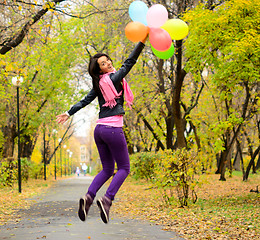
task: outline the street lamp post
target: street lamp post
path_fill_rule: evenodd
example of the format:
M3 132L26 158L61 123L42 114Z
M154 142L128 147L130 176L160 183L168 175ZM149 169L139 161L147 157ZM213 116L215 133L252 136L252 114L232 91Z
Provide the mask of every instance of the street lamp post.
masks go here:
M21 183L21 167L20 150L20 124L19 107L19 89L20 85L23 81L23 78L21 77L13 77L12 80L13 85L17 87L17 126L18 144L18 189L20 194L22 192Z
M70 150L70 154L71 168L71 174L73 174L73 169L72 156L73 152L71 151Z
M60 172L62 178L62 147L60 142L63 140L60 138L58 140L60 144Z
M64 170L65 176L67 175L66 168L66 151L64 155L65 155L64 161L65 165L65 167L64 165L65 171ZM64 147L65 150L67 146L66 145L62 146Z
M67 165L67 170L69 176L70 170L69 172L70 164L70 151L68 148L67 151L68 155L67 153L68 158Z
M54 171L55 181L57 178L56 174L57 172L57 168L56 155L56 151L54 154ZM54 145L54 150L55 152L56 142L56 136L57 130L55 129L53 129L53 133Z
M47 178L47 172L46 157L46 132L45 125L44 123L43 132L43 154L44 170L44 179L46 182Z
M67 151L68 153L68 174L72 174L72 159L71 158L73 153L71 153L73 152L68 149Z

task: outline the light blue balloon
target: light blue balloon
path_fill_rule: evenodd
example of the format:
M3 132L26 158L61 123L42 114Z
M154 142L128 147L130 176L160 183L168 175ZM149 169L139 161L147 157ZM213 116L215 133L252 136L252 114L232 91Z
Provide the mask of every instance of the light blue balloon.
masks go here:
M133 2L132 2L129 7L129 14L130 18L134 21L140 22L147 26L146 13L147 15L148 8L144 2L138 0Z

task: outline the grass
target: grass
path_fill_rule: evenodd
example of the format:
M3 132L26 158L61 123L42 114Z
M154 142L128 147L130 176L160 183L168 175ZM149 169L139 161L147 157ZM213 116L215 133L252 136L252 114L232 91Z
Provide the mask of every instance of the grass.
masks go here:
M22 182L22 193L19 193L18 190L17 183L16 185L12 187L8 187L0 188L0 225L6 224L11 221L18 222L20 218L17 214L17 210L20 209L24 209L29 208L32 203L32 201L28 201L27 199L39 194L40 194L50 187L53 184L54 180L46 180L48 181L41 180L29 179L28 182Z
M201 186L197 189L198 201L194 204L190 203L188 207L180 208L176 199L170 205L163 202L162 192L158 189L154 188L150 183L138 180L138 182L130 178L126 181L117 196L121 200L117 202L115 208L116 214L149 220L157 224L162 225L165 230L174 231L178 233L186 239L260 239L260 195L249 190L255 189L260 182L260 174L250 175L247 182L242 182L242 175L236 172L232 178L228 177L226 182L219 181L219 175L214 174L200 176Z

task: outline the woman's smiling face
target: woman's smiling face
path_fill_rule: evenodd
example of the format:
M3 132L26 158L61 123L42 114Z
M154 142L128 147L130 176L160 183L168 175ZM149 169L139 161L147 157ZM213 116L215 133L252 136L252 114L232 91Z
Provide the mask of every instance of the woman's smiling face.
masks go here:
M105 56L101 56L97 61L101 70L102 73L106 73L111 72L114 70L112 62L109 58Z

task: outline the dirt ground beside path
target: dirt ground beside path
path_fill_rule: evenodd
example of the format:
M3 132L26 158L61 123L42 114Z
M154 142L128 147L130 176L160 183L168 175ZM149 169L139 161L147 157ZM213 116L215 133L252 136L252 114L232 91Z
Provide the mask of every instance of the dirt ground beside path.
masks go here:
M190 203L188 207L180 208L175 195L174 200L170 206L166 204L163 198L164 192L155 187L152 183L148 183L143 180L134 180L129 177L117 195L120 200L118 203L119 207L115 210L122 218L126 214L132 218L140 219L145 219L164 226L164 229L178 233L186 239L199 240L199 239L240 240L260 240L260 193L250 192L251 189L255 190L260 182L260 174L251 174L249 180L244 182L240 173L234 173L232 177L227 177L227 181L219 181L219 175L213 174L202 175L200 179L201 185L197 190L198 201L194 204Z
M79 220L77 215L78 205L78 200L85 192L92 179L91 177L80 177L76 178L66 179L58 181L43 194L28 201L34 201L28 209L21 210L16 214L20 215L20 221L16 222L9 222L8 224L0 226L0 239L17 239L21 240L46 239L73 240L77 239L114 240L130 239L133 240L142 239L153 240L157 239L164 240L172 239L179 240L183 239L173 232L163 231L160 226L152 225L148 222L144 221L117 217L113 210L117 207L117 201L114 202L111 211L111 216L109 224L104 224L100 218L98 208L95 203L91 208L87 219L84 223ZM102 189L97 197L104 193Z

